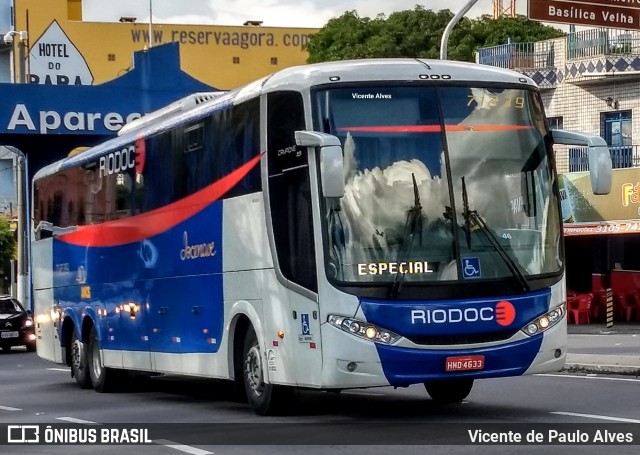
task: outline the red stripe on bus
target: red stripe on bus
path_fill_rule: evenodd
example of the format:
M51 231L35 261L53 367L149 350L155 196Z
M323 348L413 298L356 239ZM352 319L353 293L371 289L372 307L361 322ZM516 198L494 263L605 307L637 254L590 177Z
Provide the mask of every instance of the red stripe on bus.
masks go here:
M180 200L160 208L139 215L93 225L80 226L73 232L61 235L56 238L66 243L80 246L105 247L122 245L137 242L164 232L191 217L213 202L217 200L239 183L259 162L264 153L261 153L237 169L205 188Z
M337 128L339 131L356 132L387 133L428 133L441 131L440 125L399 125L395 126L368 126L346 127ZM530 130L533 126L525 125L445 125L445 132L452 132L475 131L481 132L488 131L509 131Z

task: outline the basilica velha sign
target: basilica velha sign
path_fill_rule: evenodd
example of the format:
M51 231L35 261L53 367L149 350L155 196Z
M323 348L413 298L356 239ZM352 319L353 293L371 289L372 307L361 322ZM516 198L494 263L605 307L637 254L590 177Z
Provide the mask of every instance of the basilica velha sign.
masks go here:
M533 20L598 27L615 28L629 30L640 30L640 0L528 0L528 17Z

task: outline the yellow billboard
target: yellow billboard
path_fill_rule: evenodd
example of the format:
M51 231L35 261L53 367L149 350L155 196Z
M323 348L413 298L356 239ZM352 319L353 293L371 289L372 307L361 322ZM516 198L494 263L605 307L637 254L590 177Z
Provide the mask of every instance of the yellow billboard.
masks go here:
M564 226L565 236L596 234L613 234L640 233L640 168L625 168L623 169L614 169L610 195L594 195L591 190L590 174L586 172L577 172L560 175L560 193Z
M318 29L267 27L253 25L225 26L153 24L150 32L148 23L125 22L111 23L81 22L81 0L47 0L45 9L42 0L15 0L15 30L28 31L28 56L26 68L29 82L39 84L64 85L95 85L111 80L131 70L133 53L156 45L174 42L180 43L180 63L183 70L195 78L218 89L228 90L242 85L286 67L304 64L309 56L305 49L310 37Z

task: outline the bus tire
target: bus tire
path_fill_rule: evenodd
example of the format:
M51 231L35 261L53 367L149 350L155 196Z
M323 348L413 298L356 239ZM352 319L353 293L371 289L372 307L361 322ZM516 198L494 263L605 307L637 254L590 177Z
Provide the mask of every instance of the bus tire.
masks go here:
M256 334L253 328L249 327L245 336L244 341L242 355L242 374L247 400L250 405L256 414L264 416L269 415L280 414L287 410L293 401L293 388L264 383L265 372L263 358L257 338Z
M462 379L441 380L428 382L424 384L427 391L433 401L442 404L455 403L460 402L468 396L472 389L474 383L473 379L462 378Z
M100 346L95 327L92 325L91 329L87 353L88 367L91 385L96 392L105 393L116 391L121 383L122 371L104 367L100 353Z
M80 388L87 389L91 387L91 383L88 369L87 352L87 345L81 341L78 335L77 329L74 328L72 336L70 348L71 360L71 372L72 376L76 381Z

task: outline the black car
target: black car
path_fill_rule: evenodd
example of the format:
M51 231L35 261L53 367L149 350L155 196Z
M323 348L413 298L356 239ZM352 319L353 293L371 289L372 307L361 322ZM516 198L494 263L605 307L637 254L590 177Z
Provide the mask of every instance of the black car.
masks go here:
M27 350L31 352L36 350L36 339L34 325L30 310L26 311L19 301L8 295L0 295L0 346L4 351L8 351L14 346L26 346Z

